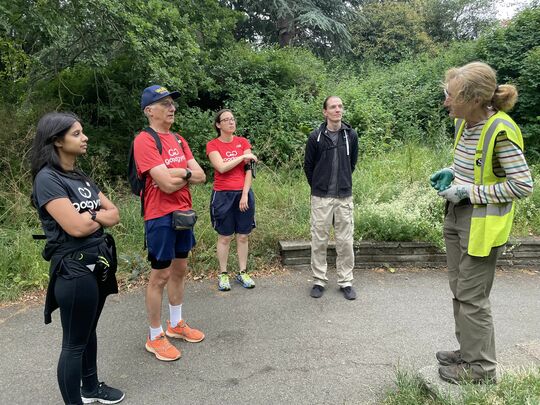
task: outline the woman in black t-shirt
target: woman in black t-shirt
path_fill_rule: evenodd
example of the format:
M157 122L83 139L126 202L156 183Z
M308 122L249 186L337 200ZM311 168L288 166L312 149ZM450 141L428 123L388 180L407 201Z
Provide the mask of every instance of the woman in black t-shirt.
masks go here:
M45 324L51 321L51 312L59 306L63 332L62 349L58 363L57 376L62 397L66 404L79 404L97 402L112 404L120 402L125 394L98 381L96 361L97 353L96 326L107 295L118 291L114 273L116 269L116 251L112 237L104 233L103 228L113 226L119 222L119 210L86 175L76 168L76 158L86 153L88 137L84 134L79 119L72 113L48 113L40 119L33 144L31 162L33 185L32 201L38 212L47 241L43 254L44 259L51 261L50 278L45 307Z

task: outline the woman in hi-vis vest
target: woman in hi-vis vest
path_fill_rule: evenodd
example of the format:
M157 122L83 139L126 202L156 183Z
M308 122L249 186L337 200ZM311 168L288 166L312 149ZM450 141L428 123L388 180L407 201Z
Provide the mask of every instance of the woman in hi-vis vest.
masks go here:
M513 85L497 84L496 73L489 65L479 62L473 62L459 68L453 68L447 71L444 83L445 106L455 124L454 158L452 166L441 170L431 176L431 184L447 202L445 213L444 232L450 288L453 294L453 310L455 322L455 334L460 347L456 350L436 352L436 358L440 364L439 373L442 379L451 383L472 382L496 382L496 363L494 330L489 297L494 278L496 263L510 234L514 212L514 200L528 196L532 193L533 184L530 172L523 153L524 148L522 135L518 126L507 113L517 101L517 90Z

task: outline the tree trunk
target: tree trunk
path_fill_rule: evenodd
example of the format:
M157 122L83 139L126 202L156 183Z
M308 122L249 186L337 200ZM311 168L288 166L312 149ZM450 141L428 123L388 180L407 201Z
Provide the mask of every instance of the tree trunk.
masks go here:
M295 29L293 21L293 17L289 15L278 19L277 26L278 24L278 38L279 46L282 48L286 46L289 46L294 38L295 34Z

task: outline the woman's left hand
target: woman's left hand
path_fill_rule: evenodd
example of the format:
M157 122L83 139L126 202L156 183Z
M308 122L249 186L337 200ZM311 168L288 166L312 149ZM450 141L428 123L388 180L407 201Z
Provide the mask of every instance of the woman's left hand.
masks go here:
M248 200L248 196L247 194L243 194L240 200L239 207L240 211L243 212L247 211L249 209Z

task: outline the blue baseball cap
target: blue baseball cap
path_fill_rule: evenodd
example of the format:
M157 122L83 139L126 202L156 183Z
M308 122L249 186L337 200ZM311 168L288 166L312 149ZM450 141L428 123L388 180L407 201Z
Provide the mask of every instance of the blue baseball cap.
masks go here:
M143 110L149 105L159 100L168 96L172 97L172 99L178 98L181 94L177 91L169 92L166 88L160 85L153 85L144 89L141 98L141 107Z

